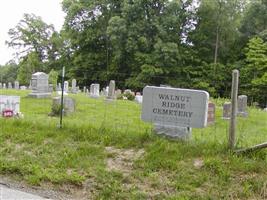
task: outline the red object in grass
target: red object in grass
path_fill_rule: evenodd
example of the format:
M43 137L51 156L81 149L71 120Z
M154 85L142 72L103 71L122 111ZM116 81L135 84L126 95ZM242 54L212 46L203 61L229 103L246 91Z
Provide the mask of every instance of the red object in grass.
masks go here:
M13 117L14 113L13 110L9 109L7 109L3 111L2 114L3 117Z

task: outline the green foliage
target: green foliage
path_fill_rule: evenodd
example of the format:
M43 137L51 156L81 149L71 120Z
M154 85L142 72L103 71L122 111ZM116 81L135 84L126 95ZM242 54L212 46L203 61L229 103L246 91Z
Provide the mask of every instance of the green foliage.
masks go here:
M17 80L17 75L18 65L15 63L10 62L10 63L7 64L3 66L0 66L0 82L2 83L15 82L13 81Z
M58 72L53 69L49 72L49 83L52 84L53 84L53 86L54 90L55 90L57 86L58 74L59 76Z
M245 50L246 60L246 64L243 71L243 77L242 75L243 80L246 80L243 82L249 83L249 88L250 90L248 91L252 97L254 101L258 101L262 106L265 106L267 101L267 95L265 91L266 91L267 87L266 83L267 81L267 48L267 42L264 42L261 38L257 37L253 37L255 38L250 39Z

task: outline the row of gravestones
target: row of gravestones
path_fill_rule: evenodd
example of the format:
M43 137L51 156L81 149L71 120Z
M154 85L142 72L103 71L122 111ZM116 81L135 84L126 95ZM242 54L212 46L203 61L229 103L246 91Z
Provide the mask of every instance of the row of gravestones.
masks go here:
M123 93L122 90L119 89L115 90L115 81L113 80L111 80L108 86L104 88L100 91L100 84L94 83L90 85L90 90L89 90L85 87L84 86L83 92L87 94L92 98L98 98L101 96L105 96L107 100L114 100ZM136 102L141 103L142 103L142 96L140 92L135 93L130 90L131 89L126 89L123 94L129 93L133 96L134 96ZM124 96L125 100L126 99L128 98Z
M237 115L242 117L246 117L248 116L247 107L247 96L245 95L242 95L238 96L237 113ZM225 102L223 105L223 119L230 119L231 115L231 103L229 102Z
M26 86L21 86L19 85L19 81L15 81L14 84L14 89L13 86L11 82L8 82L7 86L6 83L0 83L0 89L13 89L19 90L20 89L24 90L27 89Z

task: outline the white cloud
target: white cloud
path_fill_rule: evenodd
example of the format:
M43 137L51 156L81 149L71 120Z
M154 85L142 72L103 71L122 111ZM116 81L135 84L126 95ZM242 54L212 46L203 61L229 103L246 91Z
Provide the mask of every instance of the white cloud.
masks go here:
M14 51L5 45L5 41L9 39L7 32L11 28L15 27L22 18L24 13L32 13L38 16L41 16L44 22L48 24L53 24L58 32L63 24L65 15L61 7L61 0L5 0L1 2L0 11L0 23L1 27L0 36L0 65L4 64L14 57L12 55Z

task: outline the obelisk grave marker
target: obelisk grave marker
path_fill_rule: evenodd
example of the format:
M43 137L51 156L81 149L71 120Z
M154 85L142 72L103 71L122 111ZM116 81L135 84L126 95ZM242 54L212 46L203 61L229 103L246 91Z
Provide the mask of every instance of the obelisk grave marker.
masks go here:
M142 116L141 115L142 120L156 124L164 125L165 126L180 127L201 128L207 126L208 103L209 97L209 93L205 91L199 90L184 89L176 88L158 87L150 86L146 86L143 91Z

